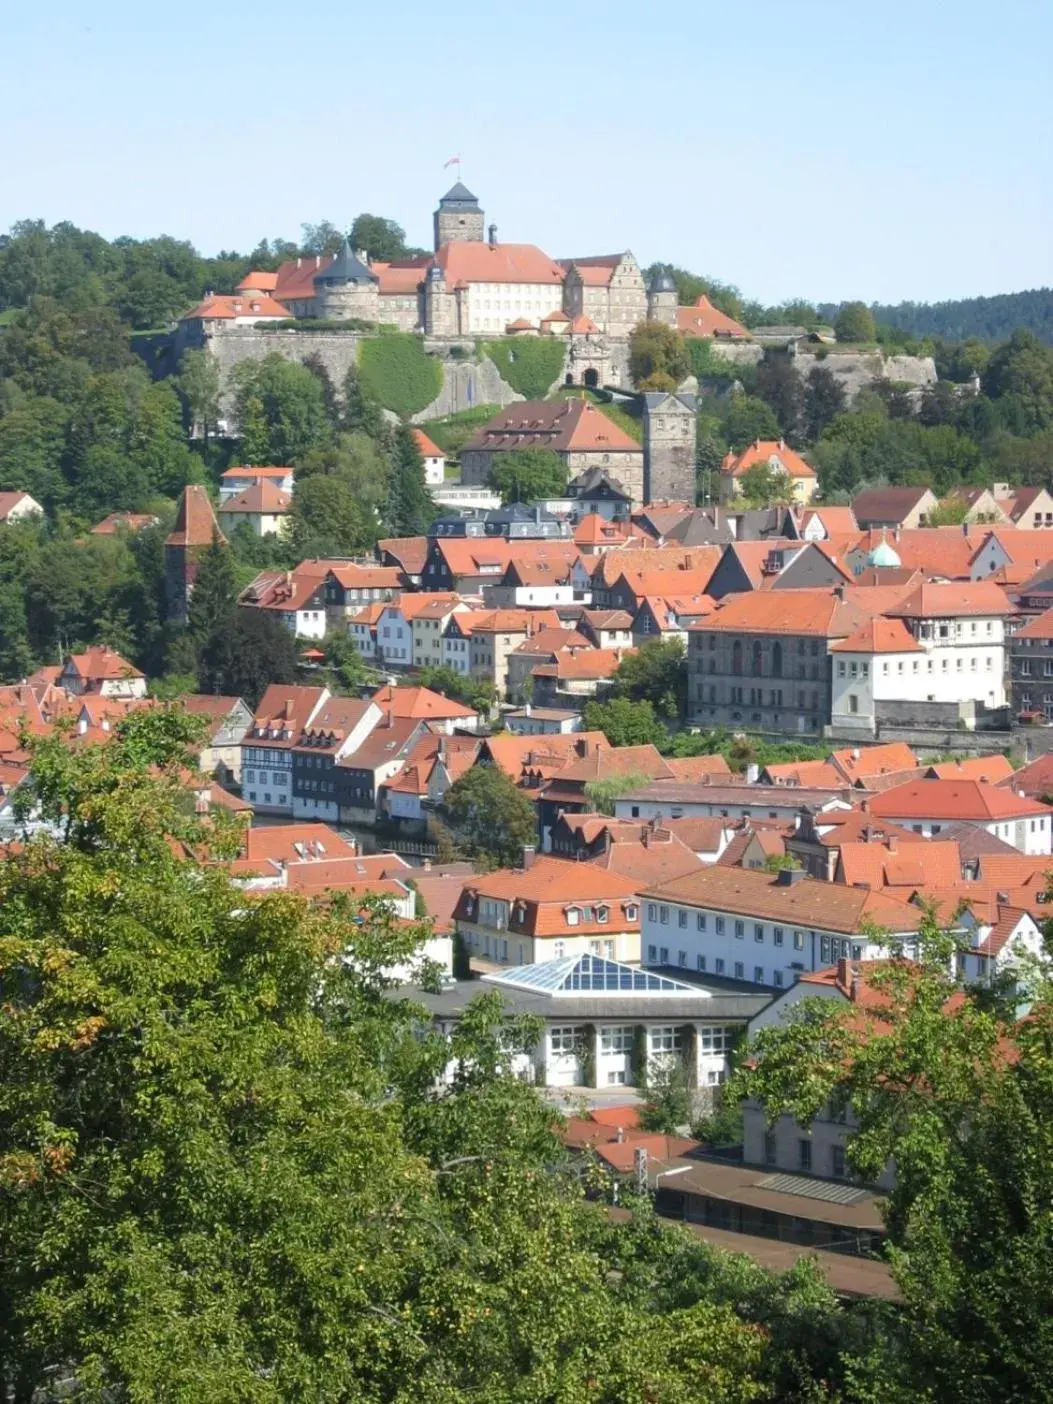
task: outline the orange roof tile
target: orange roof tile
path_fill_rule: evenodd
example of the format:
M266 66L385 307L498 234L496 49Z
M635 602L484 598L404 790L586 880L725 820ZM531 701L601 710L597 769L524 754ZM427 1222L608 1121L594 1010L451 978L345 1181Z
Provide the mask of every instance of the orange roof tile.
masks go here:
M876 617L867 621L850 636L831 645L829 652L877 654L884 653L903 653L923 650L900 619Z
M290 510L292 503L292 495L283 491L271 480L251 485L238 494L229 498L219 506L220 513L282 515Z
M977 616L1003 616L1012 612L1004 591L993 581L983 580L975 582L960 582L946 583L926 582L919 585L897 605L886 611L891 618L941 618Z
M433 261L443 270L447 284L453 286L460 282L548 284L554 288L561 286L564 275L563 269L535 246L527 244L490 243L471 241L455 241L442 245Z
M540 856L528 870L503 869L486 875L475 875L466 881L454 915L460 920L474 921L472 897L509 902L508 931L537 936L639 929L639 910L635 901L638 882L603 870L592 864ZM574 906L580 910L585 905L606 905L610 908L608 922L578 920L573 926L567 921L567 908ZM625 913L625 905L636 905L636 915L630 920Z
M897 818L924 818L986 822L1053 813L1053 809L1039 801L1020 797L1010 790L977 780L923 779L895 787L870 799L871 812L880 817Z
M1010 779L1014 773L1013 765L1005 755L978 756L936 763L930 766L928 772L933 778L982 780L994 784Z
M260 292L273 293L277 285L278 273L273 271L252 270L245 275L237 285L236 291L241 293L252 292Z
M211 502L203 486L189 483L183 490L180 497L176 520L173 530L166 539L165 545L176 547L202 547L210 545L215 537L221 542L226 541L219 529Z
M692 306L680 306L677 310L677 328L683 336L699 338L728 337L738 339L750 339L750 333L746 328L715 307L706 295L702 293Z
M421 428L413 428L412 433L418 448L424 458L444 458L444 453Z
M397 719L433 720L438 719L472 719L478 715L473 709L424 687L410 686L394 686L389 684L382 687L372 695L372 700L385 711Z
M104 645L93 645L82 653L69 655L65 666L84 680L94 682L132 678L142 678L144 674L115 651Z
M843 749L832 752L830 760L851 784L879 775L915 770L917 764L916 757L908 744L904 742L891 742L873 745Z
M507 407L474 434L462 451L503 450L531 447L546 448L556 452L623 452L642 453L641 445L586 399L520 402Z
M856 606L838 598L832 589L788 589L776 591L726 595L713 613L689 627L691 632L732 632L783 633L793 635L812 635L830 638L847 637L863 624L865 614Z
M813 479L817 477L815 469L798 453L786 445L784 441L767 441L757 440L739 454L728 453L721 466L721 471L732 476L741 476L756 464L767 464L774 458L778 458L791 478Z
M269 319L288 318L290 314L284 306L266 293L250 294L221 295L213 294L207 297L180 318L181 321L200 320Z
M92 535L109 536L114 535L123 530L133 534L157 523L158 518L150 514L140 514L119 512L110 514L90 530Z

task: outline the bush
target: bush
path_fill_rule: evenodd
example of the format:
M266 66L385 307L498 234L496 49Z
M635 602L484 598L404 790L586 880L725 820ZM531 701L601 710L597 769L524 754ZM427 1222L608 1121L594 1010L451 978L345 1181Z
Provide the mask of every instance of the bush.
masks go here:
M359 349L359 381L365 392L385 408L405 418L422 410L434 400L443 388L443 374L441 361L425 353L422 337L407 333L388 333L363 341Z
M484 342L484 352L493 360L505 382L528 400L544 398L561 375L565 357L565 347L562 341L554 339L521 337Z
M693 337L685 339L689 356L691 372L698 380L717 380L730 383L740 379L745 368L725 358L715 351L712 339Z

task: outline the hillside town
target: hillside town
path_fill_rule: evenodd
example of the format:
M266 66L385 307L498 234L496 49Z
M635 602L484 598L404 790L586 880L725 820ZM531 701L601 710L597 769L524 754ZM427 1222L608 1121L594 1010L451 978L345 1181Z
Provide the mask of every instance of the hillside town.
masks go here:
M714 63L706 94L723 132L704 146L693 89L667 68L612 59L572 9L515 35L496 9L465 34L409 8L403 24L429 65L405 74L386 127L365 65L308 127L277 80L233 181L231 135L179 121L164 181L107 169L93 112L117 77L141 100L165 71L193 98L205 82L169 33L125 72L86 25L76 60L98 85L73 148L116 211L93 229L20 217L0 245L0 1403L341 1404L1018 1404L1053 1396L1053 292L999 293L998 240L978 207L998 207L1022 244L1028 222L988 170L997 164L971 126L969 215L980 296L949 300L926 245L957 255L900 157L882 197L911 209L910 237L875 257L852 166L878 181L877 159L846 121L825 136L842 206L816 219L818 179L799 149L776 180L756 152L781 147L783 95L771 85L764 135L733 109ZM577 176L572 200L549 199L583 103L565 56L589 45L588 76L629 81L692 130L642 162L631 130L612 144L635 198ZM797 109L868 110L838 75L870 72L879 45L846 13L835 42L797 15L816 83ZM316 177L307 133L358 141L353 194L293 240L273 234ZM491 126L503 158L435 154L455 128L454 103L434 122L434 65L443 45L471 124ZM169 186L188 236L124 234L119 196L138 179L138 230ZM377 46L377 15L325 15L324 53ZM278 17L233 3L240 52L256 53ZM731 217L753 296L716 277ZM768 210L791 192L814 213L777 240ZM760 214L744 212L737 166L753 143ZM917 13L913 41L935 73L948 58ZM503 112L526 93L550 106L551 127ZM692 160L706 202L672 214L672 172L686 201ZM789 295L814 282L818 249L836 302ZM996 65L971 87L979 105L1009 81ZM620 44L639 15L605 15ZM872 90L889 107L886 56ZM904 285L889 302L882 257Z

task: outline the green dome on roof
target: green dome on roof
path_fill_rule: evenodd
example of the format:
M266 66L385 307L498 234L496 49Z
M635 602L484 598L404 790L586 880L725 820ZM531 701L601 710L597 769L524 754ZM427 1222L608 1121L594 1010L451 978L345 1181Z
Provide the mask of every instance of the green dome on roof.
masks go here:
M901 566L901 559L887 539L883 538L881 542L868 555L868 565L884 568L895 568Z

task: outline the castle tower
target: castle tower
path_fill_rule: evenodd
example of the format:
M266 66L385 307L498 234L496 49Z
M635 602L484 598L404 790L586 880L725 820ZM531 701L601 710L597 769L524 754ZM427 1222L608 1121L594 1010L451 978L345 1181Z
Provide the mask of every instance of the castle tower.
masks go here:
M424 284L424 327L426 335L439 337L457 335L459 330L456 296L448 290L443 270L438 264L433 264L427 271Z
M354 318L375 322L379 319L379 278L369 268L366 255L353 252L346 238L341 250L330 264L320 270L313 280L315 299L315 316L332 321Z
M175 525L164 544L164 555L167 616L170 621L185 625L187 618L187 609L196 576L200 557L216 537L225 543L205 488L199 485L187 485L181 494Z
M695 478L697 402L695 395L684 393L645 392L643 396L644 462L644 502L665 500L695 503Z
M479 205L477 197L458 181L440 200L434 215L434 244L436 252L445 243L463 241L483 242L484 238L484 214Z
M678 297L675 282L667 272L656 273L652 279L647 294L647 318L651 321L661 322L673 327L677 327Z

